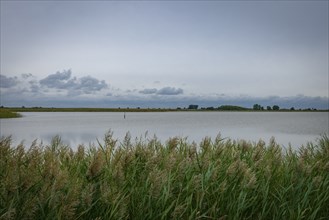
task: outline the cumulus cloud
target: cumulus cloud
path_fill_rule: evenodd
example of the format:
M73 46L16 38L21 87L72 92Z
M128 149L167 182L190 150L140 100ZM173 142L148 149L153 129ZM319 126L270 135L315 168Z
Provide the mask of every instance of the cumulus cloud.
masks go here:
M64 70L63 72L59 72L59 71L54 74L52 74L41 80L40 81L40 85L50 88L68 90L68 93L71 97L72 95L87 94L91 94L97 91L99 91L108 87L108 86L104 80L99 80L93 77L89 76L87 76L79 78L75 77L71 78L72 73L71 70Z
M29 81L30 86L30 90L31 92L36 94L40 92L40 87L38 81L34 80L30 80L32 81Z
M95 91L99 91L103 89L108 87L105 81L103 80L101 81L97 79L90 76L85 76L87 77L83 77L75 81L75 83L73 86L74 89L83 91L84 93L89 94Z
M8 77L4 75L1 75L0 73L0 87L3 88L10 88L16 86L18 84L18 80L17 77Z
M289 108L294 107L295 109L304 108L329 109L329 101L328 97L312 97L301 95L286 97L275 96L261 97L254 97L246 95L235 96L222 94L203 94L191 93L191 91L183 91L183 89L178 87L166 87L151 85L147 88L127 90L113 87L109 88L105 81L89 76L74 77L71 70L66 70L52 74L40 80L36 76L29 73L20 74L16 76L0 75L0 93L1 97L0 101L0 105L9 106L62 106L71 107L76 105L83 106L121 107L126 106L151 107L183 107L193 103L197 104L201 107L217 107L221 105L237 105L250 108L256 103L265 107L268 106L278 105L282 108Z
M139 93L144 94L153 94L157 93L157 89L153 88L154 89L146 89L139 91Z
M71 70L64 70L63 72L59 72L59 71L54 74L52 74L41 80L40 79L40 84L48 87L51 88L65 89L69 87L75 79L76 78L69 80L71 77Z
M183 89L179 88L171 87L165 87L163 88L159 90L158 90L156 94L161 95L176 95L183 94Z

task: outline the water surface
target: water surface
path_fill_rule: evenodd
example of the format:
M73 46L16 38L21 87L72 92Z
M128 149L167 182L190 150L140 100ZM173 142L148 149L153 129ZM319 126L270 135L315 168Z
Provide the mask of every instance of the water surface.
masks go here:
M79 144L83 144L96 143L97 139L102 140L105 133L109 130L114 131L114 137L121 141L128 131L134 139L142 136L149 140L155 135L163 142L169 138L174 136L187 137L189 142L195 141L200 142L205 136L215 138L219 132L224 137L235 139L244 139L252 141L257 141L261 139L267 142L273 135L281 145L286 146L290 143L295 147L303 145L310 141L315 141L320 135L329 133L329 112L141 112L143 113L132 112L126 113L126 119L123 112L27 112L22 114L24 117L11 119L0 119L1 136L12 135L15 144L21 143L22 139L27 146L35 139L41 140L45 143L49 143L52 137L59 134L65 143L75 147Z

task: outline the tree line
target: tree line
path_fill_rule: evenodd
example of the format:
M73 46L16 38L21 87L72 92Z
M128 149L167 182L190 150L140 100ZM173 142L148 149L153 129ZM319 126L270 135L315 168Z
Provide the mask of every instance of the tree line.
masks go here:
M201 107L200 110L211 110L230 111L251 111L249 110L258 111L317 111L317 109L316 108L296 109L293 107L286 109L288 108L280 108L280 106L279 105L267 106L265 107L259 104L255 104L251 107L253 108L248 108L239 106L231 105L222 105L218 107ZM199 105L191 105L187 108L190 110L195 110L199 109L198 106Z
M271 110L276 111L280 110L280 107L278 105L274 105L271 107L272 106L268 106L267 105L266 110L271 111ZM253 110L265 110L264 107L258 104L254 104L253 106ZM290 110L294 110L293 106Z

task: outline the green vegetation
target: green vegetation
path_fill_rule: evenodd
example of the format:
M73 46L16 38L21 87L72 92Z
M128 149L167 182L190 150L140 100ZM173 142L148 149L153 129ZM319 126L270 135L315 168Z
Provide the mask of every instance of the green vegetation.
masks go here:
M277 105L275 105L271 108L275 111L279 111L280 109L281 108Z
M264 107L258 104L254 104L253 106L253 110L255 110L259 111L260 110L264 110Z
M172 138L162 145L157 139L131 141L129 133L122 143L118 143L110 132L105 135L104 142L86 148L82 145L78 146L76 151L64 145L59 137L55 137L47 147L34 141L29 148L21 144L16 147L12 146L11 137L1 137L0 142L0 219L327 219L329 211L329 138L325 135L315 144L308 144L297 152L290 149L285 151L272 139L267 146L263 141L252 143L241 141L224 140L219 136L213 141L206 137L199 145L186 143L186 139Z
M243 111L250 110L250 109L238 106L227 105L223 105L219 107L218 106L218 110L229 111Z
M177 111L177 109L151 108L50 108L34 107L30 108L24 107L20 108L14 107L16 108L8 108L8 110L20 112L162 112L173 111Z
M279 111L280 109L281 108L277 105L273 105L273 107L269 106L266 107L266 110L271 111L271 110L275 111ZM263 112L264 108L264 107L258 104L254 104L253 106L253 110L259 111L262 110ZM292 112L294 109L293 107L289 109L291 110ZM287 111L288 109L284 110Z
M20 114L9 110L8 109L0 108L0 118L13 118L20 117Z

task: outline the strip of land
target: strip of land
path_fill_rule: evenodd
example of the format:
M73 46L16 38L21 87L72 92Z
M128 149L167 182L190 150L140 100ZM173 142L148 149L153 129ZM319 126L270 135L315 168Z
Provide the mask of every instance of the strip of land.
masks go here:
M325 110L318 110L313 108L301 109L296 109L292 108L288 109L281 109L277 106L270 107L268 106L265 110L261 105L256 104L251 108L247 108L239 106L228 105L224 105L217 107L204 107L200 108L196 105L191 105L186 108L176 107L178 108L139 108L141 107L133 108L128 108L130 107L124 108L68 108L30 107L6 107L0 106L0 118L11 118L22 117L18 112L171 112L182 111L186 112L205 111L230 111L230 112L234 111L255 112L297 112L328 112L329 109Z
M21 117L21 115L15 111L12 111L8 109L2 109L4 108L0 109L0 118L14 118Z
M195 111L242 111L255 112L253 111L262 112L275 112L279 111L283 112L304 111L310 111L315 112L313 111L325 112L329 111L329 110L320 110L308 108L309 109L280 109L276 110L270 109L271 110L260 109L248 108L237 106L224 105L219 107L204 107L195 109L187 108L179 108L181 107L173 108L138 108L140 107L134 108L77 108L60 108L38 107L20 107L0 108L0 112L58 112L157 112L180 111L188 111L186 112Z

